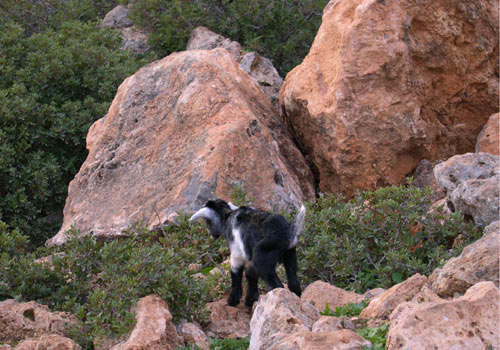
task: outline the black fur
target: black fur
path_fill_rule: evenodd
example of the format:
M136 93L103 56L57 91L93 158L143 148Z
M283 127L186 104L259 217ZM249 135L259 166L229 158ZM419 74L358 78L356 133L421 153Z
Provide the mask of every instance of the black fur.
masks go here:
M301 223L294 222L289 224L283 216L257 210L253 208L244 206L233 209L226 201L218 200L206 202L205 208L211 209L210 217L202 216L207 222L210 233L215 239L221 235L227 239L231 252L231 272L232 286L230 295L228 299L228 304L234 306L238 304L242 295L242 277L244 270L248 283L248 287L245 304L250 307L258 300L258 278L263 279L269 290L284 287L276 273L275 268L278 263L283 263L286 271L289 289L297 295L301 296L301 289L297 274L298 269L295 244L302 228L303 218ZM234 232L241 237L241 244L239 244ZM245 256L239 253L242 248ZM196 214L191 219L197 219Z

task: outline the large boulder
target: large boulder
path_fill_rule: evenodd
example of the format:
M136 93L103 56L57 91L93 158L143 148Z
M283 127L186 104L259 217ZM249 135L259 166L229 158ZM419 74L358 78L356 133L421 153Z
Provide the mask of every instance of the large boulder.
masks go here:
M289 121L299 145L315 168L320 190L354 195L356 189L373 189L380 186L399 183L416 168L420 160L425 159L432 161L473 150L476 138L489 116L498 110L498 2L494 0L467 1L429 0L331 0L324 10L322 23L309 53L302 63L288 74L280 94L280 100L285 118Z
M353 292L347 291L325 282L321 281L315 281L304 289L301 298L303 300L309 302L315 306L320 312L324 311L327 303L330 309L334 311L337 307L341 307L349 303L359 303L364 300L364 296Z
M279 101L279 96L280 90L283 84L283 80L280 76L278 72L274 67L271 61L255 52L245 52L239 43L231 40L213 32L203 26L199 26L192 31L187 45L186 50L208 50L216 48L224 48L229 51L239 64L241 68L251 76L260 86L273 105L276 111L280 112Z
M167 303L157 295L149 295L139 300L136 309L136 324L129 337L125 342L113 346L111 350L175 350L181 345L181 341L172 322L172 317L169 311Z
M37 303L33 301L20 303L13 299L9 299L4 301L0 302L0 342L16 342L31 337L36 337L48 334L63 336L69 326L76 321L75 317L67 313L61 312L50 312L48 307Z
M457 293L464 294L468 288L482 281L491 281L499 288L499 275L500 271L499 267L500 245L500 222L496 221L488 226L485 230L482 238L464 248L463 252L457 257L451 259L440 269L436 269L435 276L431 276L433 289L440 295L444 297L452 297Z
M88 156L77 175L70 184L64 212L64 222L60 231L48 244L63 244L67 238L64 232L74 226L83 233L106 234L119 234L136 221L151 227L163 224L173 217L177 211L196 211L209 199L217 197L229 200L235 186L243 184L249 196L254 198L254 205L263 209L287 210L315 197L312 174L302 155L256 82L242 70L232 56L224 49L196 50L176 53L144 67L121 84L107 115L93 124L87 136Z
M251 332L250 345L249 350L268 350L281 341L294 333L305 331L311 331L313 325L320 317L318 310L308 302L303 301L297 296L288 290L282 288L278 288L271 291L260 299L254 311L250 324Z
M500 113L495 113L489 117L488 121L481 131L477 139L475 151L478 152L486 152L495 155L500 156L500 138L499 140Z
M448 203L452 208L472 217L475 223L482 226L486 226L495 221L499 220L500 200L500 190L498 185L500 180L500 157L487 153L466 153L468 154L459 155L452 157L446 161L439 164L434 168L434 173L439 184L446 192Z
M468 289L464 296L450 301L419 303L409 302L399 305L390 316L391 323L387 338L386 349L391 350L436 349L499 349L499 291L492 282L481 282Z

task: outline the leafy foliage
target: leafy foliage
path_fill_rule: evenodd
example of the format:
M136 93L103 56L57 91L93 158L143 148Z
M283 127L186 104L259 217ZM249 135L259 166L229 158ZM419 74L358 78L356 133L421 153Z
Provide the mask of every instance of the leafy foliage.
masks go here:
M348 202L338 195L328 195L320 197L317 202L308 206L305 231L301 236L298 251L300 273L305 285L320 278L341 288L363 292L369 289L379 287L387 288L406 279L415 273L430 274L432 270L460 252L463 246L478 238L480 233L472 224L466 222L458 212L447 218L439 209L429 214L428 210L431 204L429 189L424 191L412 186L382 188L373 192L364 192Z
M368 304L368 300L364 300L359 303L348 303L341 307L336 307L334 312L331 311L328 303L326 303L324 311L319 313L326 316L345 317L354 317L359 316L361 312Z
M137 0L132 3L131 16L134 22L150 31L150 44L161 55L166 55L172 52L185 49L191 30L198 26L203 25L217 33L239 42L246 50L257 51L262 55L271 59L280 73L284 75L300 62L307 54L321 22L322 11L328 0L312 0L294 1L286 0L258 1L235 0L231 1L209 0L184 1L179 0Z
M237 339L216 339L211 341L210 344L210 349L213 350L244 350L248 349L250 342L249 337L245 338Z
M0 263L0 300L11 298L36 301L49 306L53 310L70 311L80 320L70 331L70 336L86 348L90 348L93 340L100 335L115 336L126 333L133 327L135 319L130 307L140 298L152 294L157 294L168 302L169 308L175 320L195 317L198 322L206 321L203 306L227 289L228 280L218 275L209 275L204 279L193 278L195 272L189 269L190 264L197 263L203 266L219 265L229 254L224 242L208 240L209 234L200 226L189 224L186 217L182 217L179 226L165 227L161 232L151 232L138 226L124 233L127 238L110 242L102 242L90 237L73 238L66 246L63 253L51 252L51 263L34 262L35 254L24 254L20 251L2 252ZM0 239L23 243L15 232L1 231ZM49 252L44 248L43 253Z
M366 347L366 350L384 350L386 345L387 335L389 328L389 323L384 323L379 326L370 328L366 327L356 330L359 335L368 340L372 343L372 347Z
M0 84L0 219L28 234L32 244L38 246L57 230L44 217L61 210L67 193L68 184L86 157L85 137L91 123L105 115L119 84L146 62L118 49L121 41L114 33L91 24L83 24L79 22L65 22L56 33L52 30L27 37L20 26L11 23L1 26L0 49L0 73L2 77Z

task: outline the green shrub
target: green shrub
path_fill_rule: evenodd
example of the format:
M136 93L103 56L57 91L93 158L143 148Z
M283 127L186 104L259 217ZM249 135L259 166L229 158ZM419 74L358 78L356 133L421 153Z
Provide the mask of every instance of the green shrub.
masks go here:
M180 0L137 0L132 3L131 17L136 24L147 29L151 32L150 43L156 52L163 56L175 51L180 51L185 49L190 33L196 26L203 25L217 33L239 42L246 50L257 51L262 55L271 59L279 72L283 76L299 63L307 54L320 25L322 12L328 0L316 0L294 1L286 0L256 1L236 0L232 1L208 0L184 1Z
M210 349L213 350L244 350L248 349L250 342L250 340L248 336L247 338L235 339L217 339L211 340L210 345Z
M328 195L320 197L316 203L308 205L308 211L305 229L298 246L299 268L302 281L306 285L318 279L331 283L341 288L363 292L369 289L379 287L387 288L406 279L415 273L430 274L432 270L460 252L461 248L479 237L480 233L473 225L465 222L462 216L457 213L448 218L439 209L433 213L427 213L431 203L430 190L423 191L412 186L382 188L373 192L364 192L348 202L338 195ZM458 245L453 245L459 234Z
M384 350L386 345L387 335L389 328L389 323L384 323L379 326L373 327L372 328L366 327L361 328L356 330L359 335L368 340L373 344L369 347L363 347L364 350Z
M127 333L133 327L135 319L130 310L139 298L155 293L166 300L176 323L182 318L195 319L203 324L208 316L204 311L204 305L218 297L228 289L229 278L209 275L204 279L192 278L195 272L188 268L191 263L199 263L202 267L219 265L229 254L224 241L213 241L204 227L189 224L186 217L182 216L179 225L167 227L157 232L151 232L139 226L132 228L125 233L129 238L108 242L102 242L90 237L75 238L68 242L61 253L51 249L52 257L50 264L34 263L35 254L2 255L0 262L0 300L11 298L22 300L34 300L49 306L52 310L69 311L80 320L70 331L70 336L86 348L91 348L92 340L100 336L117 336ZM45 247L42 252L48 253Z
M68 182L73 178L86 156L85 139L89 126L96 120L105 115L119 84L146 62L119 49L120 39L112 32L94 25L77 22L65 22L57 32L51 31L26 37L22 27L12 24L0 25L0 74L2 78L0 82L0 219L28 235L32 244L37 247L57 231L57 225L43 218L62 210L67 193Z
M320 312L321 315L329 316L342 317L355 317L360 315L362 310L368 305L368 300L364 300L359 303L348 303L341 307L336 307L334 311L330 310L329 304L326 303L324 311Z

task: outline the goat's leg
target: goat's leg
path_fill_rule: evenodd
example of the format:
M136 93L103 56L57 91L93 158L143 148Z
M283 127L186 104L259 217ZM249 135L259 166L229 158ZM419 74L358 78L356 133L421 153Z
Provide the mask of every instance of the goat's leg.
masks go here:
M297 296L301 297L301 291L300 282L297 276L298 266L296 253L296 249L293 248L286 251L283 258L283 262L285 269L287 277L288 285L289 290L296 294Z
M245 266L239 266L237 267L231 267L231 279L232 283L231 290L230 294L228 298L228 305L233 306L235 306L239 304L242 294L242 278L244 267Z
M265 282L267 286L269 291L278 288L282 288L284 287L282 283L276 273L275 269L279 259L279 252L275 250L267 249L257 246L254 252L253 261L254 266L260 278Z
M248 283L248 287L246 295L245 304L246 306L251 307L252 307L253 303L258 300L259 296L258 287L258 275L254 267L250 266L246 268L245 273Z

